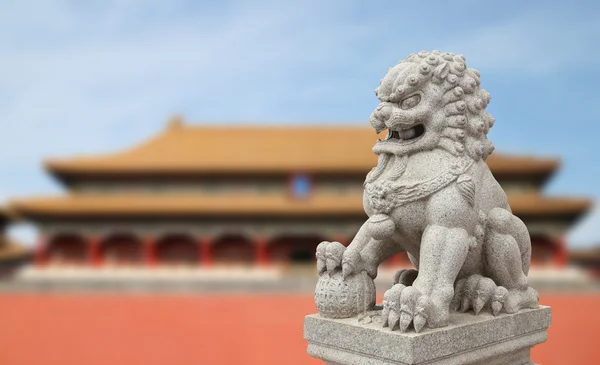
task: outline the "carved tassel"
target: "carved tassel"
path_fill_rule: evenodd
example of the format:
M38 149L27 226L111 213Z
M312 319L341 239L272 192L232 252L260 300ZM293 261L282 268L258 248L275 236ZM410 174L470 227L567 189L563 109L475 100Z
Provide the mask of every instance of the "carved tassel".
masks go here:
M475 198L475 185L470 175L464 174L458 177L457 182L457 186L460 192L463 196L469 203L472 206L474 206Z
M397 157L397 159L400 159L398 163L394 166L392 173L390 175L390 180L394 181L398 179L398 178L402 176L406 169L408 161L408 155L405 155L401 157Z
M386 166L390 159L390 155L388 154L383 153L379 155L378 164L377 166L370 171L367 175L365 183L370 183L377 179L384 171Z

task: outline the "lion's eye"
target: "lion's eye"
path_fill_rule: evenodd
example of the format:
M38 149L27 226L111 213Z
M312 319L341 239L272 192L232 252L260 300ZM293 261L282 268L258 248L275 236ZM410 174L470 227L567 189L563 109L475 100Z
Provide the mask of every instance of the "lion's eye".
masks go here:
M421 97L418 93L414 95L409 97L403 100L400 104L401 109L406 110L411 109L418 105L421 99Z

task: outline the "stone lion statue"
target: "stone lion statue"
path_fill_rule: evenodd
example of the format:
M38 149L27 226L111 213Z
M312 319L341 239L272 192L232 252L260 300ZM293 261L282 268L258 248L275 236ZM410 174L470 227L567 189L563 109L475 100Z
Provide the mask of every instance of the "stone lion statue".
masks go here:
M484 160L495 150L487 135L495 120L485 109L490 101L490 94L480 87L479 71L466 67L465 56L435 51L430 53L425 51L410 55L389 70L374 93L380 101L369 121L377 133L387 130L387 138L376 143L372 150L378 157L378 164L367 176L364 185L364 209L369 217L347 248L336 242L322 242L317 249L317 265L321 278L337 271L345 281L364 271L371 278L376 278L379 263L405 250L416 269L400 270L395 274L393 287L385 292L382 312L383 326L405 331L412 325L418 333L426 326L433 328L448 325L450 309L465 312L472 308L476 315L485 307L495 315L503 310L511 314L525 308L538 308L538 293L528 285L527 276L530 264L531 248L530 236L524 223L511 212L506 195L491 173Z

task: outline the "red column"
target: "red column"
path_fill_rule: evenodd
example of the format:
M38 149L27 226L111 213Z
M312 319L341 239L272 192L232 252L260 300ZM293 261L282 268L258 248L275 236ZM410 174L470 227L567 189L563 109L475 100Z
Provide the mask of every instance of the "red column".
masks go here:
M90 236L88 243L88 261L90 266L97 267L101 265L102 261L101 250L100 251L101 240L99 236Z
M564 235L561 235L559 239L557 240L556 245L556 249L554 255L554 263L557 267L562 268L566 267L569 261L567 245L566 239Z
M255 260L258 266L264 267L270 265L270 259L268 254L267 245L267 241L265 237L261 236L257 236L255 239Z
M147 236L144 242L144 259L146 266L150 266L151 267L156 266L157 261L156 248L156 239L152 236Z
M213 264L213 256L212 247L213 243L211 237L206 236L200 238L199 247L199 257L198 262L204 267L211 267Z
M37 242L35 250L34 258L34 262L37 267L41 267L45 265L47 262L47 241L44 237L40 235Z

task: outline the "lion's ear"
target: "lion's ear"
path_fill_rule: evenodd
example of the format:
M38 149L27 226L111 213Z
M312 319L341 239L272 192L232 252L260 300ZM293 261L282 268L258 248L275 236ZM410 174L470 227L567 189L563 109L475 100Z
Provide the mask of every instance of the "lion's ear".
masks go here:
M447 76L449 71L449 67L447 62L444 62L435 68L433 72L433 76L441 81L442 80Z

